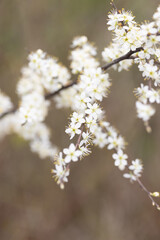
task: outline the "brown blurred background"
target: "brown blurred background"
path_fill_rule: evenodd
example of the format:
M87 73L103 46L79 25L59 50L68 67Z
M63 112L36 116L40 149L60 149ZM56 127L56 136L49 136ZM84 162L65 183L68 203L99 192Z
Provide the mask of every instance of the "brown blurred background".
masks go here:
M34 154L30 152L28 144L12 134L0 143L0 240L42 240L46 239L61 240L108 240L160 240L160 212L151 206L151 202L137 184L130 184L114 166L111 153L106 150L94 149L92 155L77 163L72 165L71 175L64 191L60 190L52 178L50 172L52 166L49 161L41 160ZM112 35L107 31L106 24L107 13L110 9L109 0L0 0L0 88L12 98L13 102L17 102L15 87L20 75L20 69L26 62L26 58L29 52L40 48L52 55L56 56L65 64L69 66L68 58L69 46L74 36L84 34L88 36L89 40L94 41L98 48L99 56L104 47L108 45ZM106 110L109 121L118 128L129 144L127 152L131 158L142 158L144 162L144 173L142 179L146 186L152 191L160 191L160 149L159 145L160 139L159 123L160 119L160 112L159 107L151 122L153 132L149 135L146 133L142 122L136 118L135 103L133 91L143 80L135 65L129 72L116 73L110 70L110 76L113 81L113 85L108 99L106 99L103 105ZM55 109L53 103L46 123L52 128L52 141L61 147L68 146L64 132L69 112ZM159 0L143 0L139 1L115 0L117 7L132 10L138 22L151 19L154 12L158 6Z

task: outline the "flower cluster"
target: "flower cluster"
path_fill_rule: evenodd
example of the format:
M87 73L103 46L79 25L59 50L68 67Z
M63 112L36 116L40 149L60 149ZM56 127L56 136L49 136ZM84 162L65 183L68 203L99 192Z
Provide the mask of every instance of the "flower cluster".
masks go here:
M29 63L28 61L28 66L22 69L22 76L17 85L17 92L21 99L21 102L19 110L20 120L22 124L41 122L44 120L48 112L49 101L46 101L44 96L46 92L54 92L61 88L61 86L68 84L70 78L70 74L67 68L58 63L56 59L47 55L46 53L39 49L35 52L32 52L28 57Z
M160 104L160 71L159 67L160 63L160 6L157 10L153 16L153 21L149 23L137 24L132 13L124 10L120 11L116 9L109 13L107 25L109 30L113 32L113 40L109 46L102 51L102 58L108 64L100 68L100 63L96 57L97 53L96 49L93 43L89 42L86 36L80 36L73 39L69 58L71 62L70 66L72 74L76 77L75 81L70 81L71 75L68 69L57 61L57 59L48 55L40 49L28 55L28 65L22 68L21 77L17 84L17 93L20 99L19 107L14 109L9 97L0 92L0 118L4 117L0 122L0 136L1 140L6 134L16 133L29 142L31 151L36 152L42 159L48 158L54 162L54 168L51 173L62 190L70 173L70 166L72 162L76 162L91 153L90 145L93 145L115 151L112 155L115 165L120 171L128 170L122 175L132 181L137 181L150 197L154 205L159 209L159 205L155 203L152 197L160 196L157 192L150 194L139 180L143 170L142 162L137 158L129 163L129 158L125 151L126 143L124 139L118 132L106 119L105 112L100 105L104 97L107 97L111 85L111 81L106 70L111 66L115 71L128 70L133 63L137 64L139 70L146 81L146 86L142 83L133 91L138 99L136 102L137 116L144 121L147 131L150 132L149 120L155 113L154 103ZM60 151L50 142L50 132L44 121L47 116L51 98L55 95L54 99L57 108L70 108L72 113L65 131L68 134L71 141L69 146ZM15 112L10 116L8 113Z
M68 168L69 170L69 163L72 161L77 161L87 155L91 152L89 148L90 144L93 143L102 147L106 145L105 141L107 136L102 130L99 123L103 116L103 112L98 104L103 100L103 97L106 97L110 86L111 86L108 73L104 73L99 66L99 62L92 56L96 53L94 47L89 43L86 37L82 36L74 39L71 46L75 48L71 53L71 67L73 72L76 73L80 72L78 79L77 84L72 87L72 91L68 90L65 91L65 94L61 93L56 99L57 105L62 108L64 102L64 107L69 107L74 111L71 116L69 126L67 127L65 132L70 136L70 140L78 136L77 144L71 143L69 147L63 150L64 158L58 157L58 161L55 162L56 166L55 165L56 170L51 170L55 174L55 178L62 188L64 187L64 183L69 175ZM75 52L77 53L80 52L85 55L85 61L80 61ZM66 101L66 94L68 94L69 104L66 106L65 99ZM80 66L79 60L82 64L80 69L75 68L77 63ZM62 156L62 152L61 152L59 156ZM67 175L63 173L67 171ZM63 165L63 172L62 170Z
M71 52L70 56L72 73L75 74L80 73L84 69L93 68L97 68L99 65L98 61L95 58L95 57L97 53L96 49L88 40L86 36L79 36L81 37L76 37L73 41L71 46L73 49Z
M120 61L117 65L113 65L114 70L118 68L118 71L127 70L134 63L138 64L138 67L141 72L144 79L148 81L148 85L141 84L135 91L138 97L138 101L136 102L137 116L143 120L147 130L150 131L151 129L148 122L155 112L155 108L150 104L155 103L160 103L160 91L159 87L160 83L160 71L159 67L160 61L160 48L159 50L160 42L159 25L160 7L158 7L157 12L153 16L153 21L149 23L145 23L140 25L136 23L133 16L131 12L113 10L108 16L108 21L107 25L109 25L108 29L112 31L114 37L112 42L109 47L105 48L102 54L103 58L105 62L109 62L129 52L131 54L126 57L126 60ZM154 83L154 87L152 87L152 80Z
M109 62L117 58L130 51L130 50L133 51L140 47L142 47L143 43L144 43L143 34L140 28L136 22L134 20L134 16L133 18L132 13L124 11L125 10L119 11L113 10L113 12L109 13L108 17L108 21L107 25L109 25L108 29L113 32L114 36L113 41L107 49L106 47L102 53L102 56L105 62ZM114 70L118 68L118 71L124 70L128 70L128 68L132 65L133 61L134 60L126 60L118 64L120 65L114 66Z

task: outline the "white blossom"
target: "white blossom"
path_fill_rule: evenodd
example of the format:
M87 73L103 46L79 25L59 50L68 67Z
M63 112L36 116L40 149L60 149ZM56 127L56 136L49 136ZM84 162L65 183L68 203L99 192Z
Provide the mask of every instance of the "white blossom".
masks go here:
M152 116L155 114L155 110L152 106L148 104L144 104L138 101L137 100L136 105L137 113L138 117L142 119L144 121L148 121L151 117Z
M72 142L69 147L70 148L64 148L64 149L63 151L66 156L65 158L65 162L68 163L72 161L74 162L78 161L78 159L82 153L80 150L76 150L76 148L74 144Z
M142 173L143 167L141 161L142 160L136 159L132 161L132 165L129 166L129 169L132 170L136 177L137 175L137 177L141 176L141 171Z
M115 152L112 156L115 161L114 163L116 167L117 166L120 170L124 170L126 165L127 165L127 160L126 160L128 157L126 153L125 155L121 149L119 149L116 154Z

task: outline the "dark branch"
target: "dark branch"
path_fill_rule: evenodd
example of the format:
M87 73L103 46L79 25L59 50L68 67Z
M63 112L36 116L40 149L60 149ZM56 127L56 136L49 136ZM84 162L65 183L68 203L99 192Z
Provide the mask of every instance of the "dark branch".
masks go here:
M129 52L122 56L114 60L106 65L102 67L102 70L106 70L112 66L120 62L121 61L128 59L133 59L133 58L132 54L136 53L144 49L142 48L144 47L140 47L133 51L131 49ZM45 95L45 99L48 100L57 95L62 91L71 87L77 83L77 81L75 81L65 86L62 86L61 88L54 92L48 93ZM6 116L12 113L17 112L15 111L19 108L14 107L14 108L10 110L5 112L0 115L0 119L1 119Z
M61 88L56 91L51 93L47 93L45 96L46 101L47 100L55 96L56 95L57 95L62 91L69 88L77 83L77 81L73 82L65 86L62 86Z
M131 55L140 51L143 50L143 47L141 47L137 48L137 49L133 51L131 50L127 53L120 57L116 59L102 67L102 71L103 69L104 71L111 67L112 66L120 62L121 61L128 59L130 59Z
M5 112L0 115L0 119L1 119L7 115L10 114L15 113L18 108L14 107L12 108L14 109L11 109Z
M48 100L55 96L56 95L57 95L62 91L69 88L77 83L76 81L73 82L65 86L62 86L61 88L54 92L48 93L45 95L45 99ZM19 107L14 107L14 108L1 114L0 116L0 120L1 119L8 115L16 112L18 108Z

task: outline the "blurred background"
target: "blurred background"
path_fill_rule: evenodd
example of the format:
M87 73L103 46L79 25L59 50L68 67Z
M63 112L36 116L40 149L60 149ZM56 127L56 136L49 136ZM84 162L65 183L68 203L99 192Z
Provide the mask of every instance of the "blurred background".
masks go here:
M49 239L64 240L68 239L85 240L160 240L160 212L153 208L149 199L137 184L132 184L122 177L122 173L114 166L111 154L107 149L102 150L94 149L92 154L82 161L72 165L71 173L68 184L62 192L51 177L50 169L53 167L49 161L39 159L36 154L31 153L28 144L13 134L4 139L0 144L0 240L40 240ZM106 22L107 14L110 10L110 1L104 0L0 0L0 87L2 91L9 95L14 103L18 101L15 91L15 87L20 75L20 68L27 63L26 59L29 52L40 48L52 55L57 56L61 62L69 66L68 56L70 43L76 35L85 35L97 45L100 58L102 49L107 46L111 39L111 34L107 31ZM117 127L128 143L127 153L133 159L137 157L143 159L144 165L144 172L142 180L151 191L160 191L160 149L159 145L160 141L159 121L160 117L160 110L157 106L157 111L151 122L152 134L146 134L142 121L136 118L134 90L143 80L135 65L129 72L116 73L110 69L109 73L113 83L109 97L104 101L103 106L107 113L108 119L113 125ZM60 147L68 146L69 142L64 133L68 120L69 111L56 110L53 103L47 121L48 126L52 129L52 141ZM115 4L119 9L124 8L132 11L138 21L151 20L160 0L136 0L132 1L122 0L115 0Z

